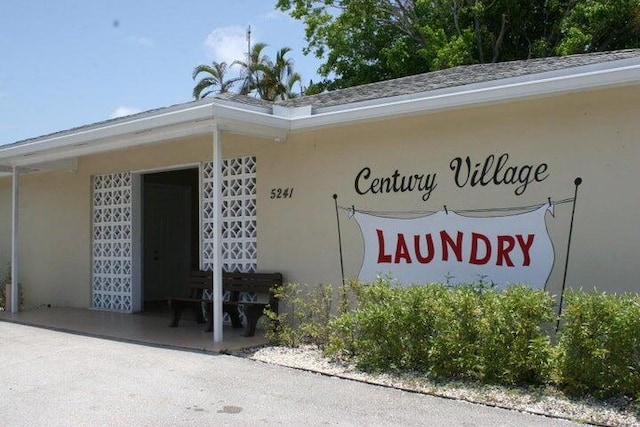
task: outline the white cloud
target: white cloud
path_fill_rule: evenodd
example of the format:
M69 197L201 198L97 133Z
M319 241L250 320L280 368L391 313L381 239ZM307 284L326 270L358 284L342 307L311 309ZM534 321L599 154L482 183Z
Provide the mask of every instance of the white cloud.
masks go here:
M152 47L155 45L154 41L150 38L142 36L132 36L127 38L127 41L143 47Z
M213 60L220 62L224 61L230 64L236 60L240 60L245 61L247 49L246 28L239 26L230 26L228 27L218 28L212 31L207 37L204 43L205 47Z
M120 106L110 114L109 118L113 119L116 118L122 117L134 114L141 112L141 110L137 108L122 106Z
M288 14L280 10L270 10L261 17L265 20L274 20L284 18L290 18L292 19Z

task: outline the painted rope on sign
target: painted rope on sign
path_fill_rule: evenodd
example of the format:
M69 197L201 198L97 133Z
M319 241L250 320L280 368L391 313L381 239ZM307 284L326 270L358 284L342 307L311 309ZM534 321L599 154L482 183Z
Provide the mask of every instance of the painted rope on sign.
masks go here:
M412 219L379 217L355 211L354 216L360 227L364 240L364 259L358 278L365 282L371 282L379 276L389 275L403 285L437 282L455 284L485 282L492 282L502 288L511 284L526 284L535 288L544 288L554 263L554 249L545 224L545 215L552 207L544 205L530 212L496 217L473 217L463 216L451 211L440 211L432 215Z

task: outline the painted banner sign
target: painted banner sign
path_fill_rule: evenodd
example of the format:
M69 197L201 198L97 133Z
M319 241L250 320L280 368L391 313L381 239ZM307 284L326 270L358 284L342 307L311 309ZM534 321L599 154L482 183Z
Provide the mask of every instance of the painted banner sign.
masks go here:
M492 282L502 288L510 284L526 284L535 288L543 288L550 274L554 261L553 246L546 227L545 214L552 207L545 205L530 212L513 215L494 217L471 217L459 215L452 211L441 211L429 216L409 219L379 217L359 212L354 214L364 237L364 259L358 279L365 282L375 281L376 277L388 275L402 284L422 284L434 282L455 284L485 282Z

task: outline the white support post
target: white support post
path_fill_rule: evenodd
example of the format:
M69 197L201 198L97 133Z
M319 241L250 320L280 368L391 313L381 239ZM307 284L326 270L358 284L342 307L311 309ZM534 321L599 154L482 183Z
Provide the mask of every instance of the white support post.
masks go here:
M214 255L213 264L213 328L214 342L217 343L223 340L223 311L222 270L222 198L222 162L221 133L217 124L215 124L213 134L213 162L214 170L213 193L213 203L215 212L214 217L214 232L213 251Z
M19 293L18 289L19 273L19 255L18 257L19 247L18 231L19 223L19 171L17 167L13 167L12 198L12 235L11 240L12 244L11 261L11 298L10 303L11 309L11 313L17 313L19 309Z

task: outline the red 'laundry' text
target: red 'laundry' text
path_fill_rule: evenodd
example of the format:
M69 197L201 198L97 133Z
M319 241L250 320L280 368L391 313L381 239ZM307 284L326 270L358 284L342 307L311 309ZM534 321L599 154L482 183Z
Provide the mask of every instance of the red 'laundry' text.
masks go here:
M378 244L378 264L388 264L413 263L428 264L435 260L465 262L475 265L481 265L494 264L498 266L514 267L514 259L522 260L522 266L529 266L531 262L530 252L535 238L534 234L497 235L492 238L480 233L464 233L460 231L450 234L444 230L437 233L435 237L430 233L422 235L407 235L400 233L385 236L384 230L376 229ZM464 242L470 240L471 245L464 246ZM514 257L515 253L522 256ZM465 254L464 248L468 248Z

